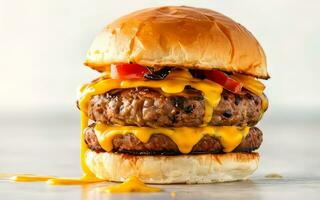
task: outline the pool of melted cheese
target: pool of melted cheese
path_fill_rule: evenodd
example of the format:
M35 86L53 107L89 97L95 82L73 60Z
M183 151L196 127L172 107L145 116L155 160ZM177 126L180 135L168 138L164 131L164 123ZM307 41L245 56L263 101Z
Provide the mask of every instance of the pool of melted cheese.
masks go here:
M162 190L159 188L148 186L139 180L137 177L133 176L128 178L121 184L114 185L107 187L99 188L98 190L102 192L113 193L121 193L140 192L159 192Z

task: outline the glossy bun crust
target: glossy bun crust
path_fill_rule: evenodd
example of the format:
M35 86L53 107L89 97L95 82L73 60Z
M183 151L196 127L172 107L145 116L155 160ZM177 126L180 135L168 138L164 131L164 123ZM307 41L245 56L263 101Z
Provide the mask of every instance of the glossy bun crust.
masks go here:
M103 29L101 33L97 36L87 54L85 64L95 70L102 71L111 64L132 62L145 66L176 66L188 68L203 69L218 69L224 71L242 73L265 79L269 78L266 66L266 60L264 52L259 43L250 32L241 25L229 18L217 12L208 9L180 6L151 8L138 11L122 17L113 22Z
M98 153L89 150L86 155L86 163L90 170L99 178L105 180L120 182L131 176L136 176L142 181L146 183L164 184L181 183L205 183L222 182L242 180L246 179L250 175L257 169L259 161L259 153L238 153L216 154L189 155L171 156L140 156L124 154L103 152L105 153Z

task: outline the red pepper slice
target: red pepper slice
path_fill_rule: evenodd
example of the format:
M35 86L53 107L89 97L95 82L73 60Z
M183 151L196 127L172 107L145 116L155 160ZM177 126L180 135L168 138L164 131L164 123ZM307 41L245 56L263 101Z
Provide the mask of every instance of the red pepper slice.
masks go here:
M218 70L205 70L204 73L207 79L211 80L219 84L225 88L225 89L230 91L234 93L240 93L243 85L242 83L238 82L231 78L223 72L222 72Z
M145 74L149 72L148 69L140 65L136 64L118 64L114 65L111 65L111 78L114 79L120 79L124 80L129 79L141 79L143 78Z

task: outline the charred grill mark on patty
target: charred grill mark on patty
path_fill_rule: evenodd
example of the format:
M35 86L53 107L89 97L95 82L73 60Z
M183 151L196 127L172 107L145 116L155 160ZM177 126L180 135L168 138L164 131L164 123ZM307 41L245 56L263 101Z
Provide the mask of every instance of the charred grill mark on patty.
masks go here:
M223 116L227 118L230 118L232 115L232 111L227 109L227 110L224 111Z

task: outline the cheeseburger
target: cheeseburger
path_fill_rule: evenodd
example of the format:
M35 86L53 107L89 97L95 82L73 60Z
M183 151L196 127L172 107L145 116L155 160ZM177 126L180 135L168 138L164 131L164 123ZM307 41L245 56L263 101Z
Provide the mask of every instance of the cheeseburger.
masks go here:
M208 9L180 6L170 6L140 10L119 18L104 28L95 39L87 54L85 65L101 73L98 78L81 87L78 102L82 120L81 141L81 163L85 177L99 180L122 181L131 176L135 176L144 182L161 184L178 183L205 183L244 180L258 168L259 155L256 151L262 143L262 132L256 126L268 107L268 102L264 92L265 87L258 79L269 79L266 64L266 59L263 49L251 33L240 24L217 12Z

